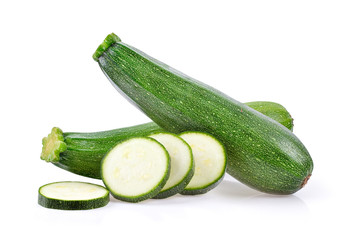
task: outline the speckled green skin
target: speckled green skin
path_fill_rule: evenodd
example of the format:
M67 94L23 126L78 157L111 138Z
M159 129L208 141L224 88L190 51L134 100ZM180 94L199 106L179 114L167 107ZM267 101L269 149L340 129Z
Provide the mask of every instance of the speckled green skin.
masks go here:
M235 178L247 185L264 192L276 194L291 194L301 189L313 170L313 163L309 153L297 137L289 130L279 123L207 85L181 73L165 64L122 42L115 42L102 53L98 60L99 65L112 84L163 129L171 132L178 133L189 130L207 132L211 134L225 145L228 156L228 163L227 172Z
M244 103L248 106L265 115L280 123L287 128L292 131L293 131L294 124L293 123L293 119L290 114L283 106L279 104L274 102L262 101L253 101L255 102L250 102Z
M65 145L58 144L53 146L55 147L50 155L45 155L47 141L43 141L43 151L40 158L59 167L66 170L83 176L100 179L100 163L104 155L117 143L127 138L144 136L165 131L155 123L152 122L135 126L117 129L101 132L83 133L67 132L63 133L60 128L54 128L50 134L58 134L57 138L62 139ZM256 109L258 106L258 111L263 112L277 121L284 124L288 122L292 122L292 118L288 118L289 114L284 107L279 104L270 102L264 102L255 102L245 103ZM168 196L176 190L161 194L155 197L157 198L163 198Z

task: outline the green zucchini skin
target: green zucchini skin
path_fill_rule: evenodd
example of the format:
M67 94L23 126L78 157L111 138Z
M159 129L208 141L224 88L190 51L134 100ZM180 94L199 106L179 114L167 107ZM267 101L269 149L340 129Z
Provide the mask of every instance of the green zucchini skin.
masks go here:
M193 167L192 169L181 183L174 187L166 190L162 192L160 192L152 198L155 199L163 199L168 198L177 194L178 193L182 193L185 186L189 183L192 178L194 174L194 172Z
M245 103L246 105L255 110L278 122L287 128L291 131L293 131L294 123L294 121L292 117L288 111L281 105L277 103L273 102L263 101L252 101L254 102L249 102Z
M108 196L108 200L106 200L100 199L92 200L91 202L87 201L66 201L54 199L49 199L39 194L38 199L38 204L44 207L53 209L66 210L86 210L98 208L105 206L109 202L109 198Z
M111 83L134 104L163 129L175 133L186 131L198 131L210 133L225 145L228 156L228 163L227 172L235 178L245 184L260 191L275 194L291 194L302 188L312 173L313 167L313 161L308 151L298 138L289 130L282 125L255 110L215 89L180 72L134 48L122 42L111 34L106 39L107 49L103 48L96 52L98 64Z
M100 163L104 155L117 143L128 138L135 137L142 137L157 133L163 132L164 130L153 122L143 124L130 127L116 129L107 131L87 133L71 132L67 132L63 133L59 128L54 128L50 135L56 137L56 141L61 142L57 146L50 149L53 153L48 153L46 148L49 141L43 141L43 152L41 155L41 159L52 163L56 166L73 173L84 176L97 179L101 179L100 168L101 164ZM290 114L282 105L276 103L259 101L261 102L254 102L246 103L255 109L267 115L284 125L287 122L292 122L292 118L289 118ZM156 197L160 198L162 194Z
M221 183L224 178L225 174L223 174L216 182L201 189L186 189L184 190L179 194L184 195L195 195L204 194L210 191L215 188Z

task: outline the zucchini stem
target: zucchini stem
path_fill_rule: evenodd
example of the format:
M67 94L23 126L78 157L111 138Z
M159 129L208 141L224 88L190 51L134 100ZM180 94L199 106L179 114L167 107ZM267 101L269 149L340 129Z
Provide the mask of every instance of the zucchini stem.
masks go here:
M93 55L93 59L97 62L98 62L100 56L113 44L117 42L121 42L121 40L116 34L112 33L105 38L105 39L102 44L99 45L99 46Z
M64 139L63 133L61 129L56 127L53 127L51 132L48 136L43 138L42 141L42 146L43 144L42 151L40 157L41 159L46 161L47 162L58 162L60 159L60 153L65 151L67 148L66 142L65 144Z

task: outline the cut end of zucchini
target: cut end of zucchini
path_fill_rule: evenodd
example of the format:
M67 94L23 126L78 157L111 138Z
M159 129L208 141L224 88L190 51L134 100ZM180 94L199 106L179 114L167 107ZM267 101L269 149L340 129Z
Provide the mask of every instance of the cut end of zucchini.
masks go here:
M43 145L41 154L40 158L45 161L48 162L58 162L60 159L60 153L65 151L67 149L67 145L64 141L63 133L61 129L56 127L54 127L51 132L48 136L43 138L42 141L42 145Z
M93 59L97 62L98 62L99 57L113 44L117 42L121 42L121 40L116 34L112 33L108 35L103 42L97 49L93 55Z
M311 176L311 174L309 174L303 181L301 185L301 188L303 188L307 183Z

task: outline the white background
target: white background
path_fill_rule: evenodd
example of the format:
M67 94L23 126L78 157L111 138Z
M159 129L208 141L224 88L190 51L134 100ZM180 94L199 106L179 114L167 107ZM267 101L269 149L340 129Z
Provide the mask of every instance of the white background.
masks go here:
M9 240L18 237L42 239L140 239L216 239L323 239L328 237L339 239L358 239L358 186L359 156L358 126L359 34L359 1L288 1L267 0L229 1L34 1L0 1L1 48L0 69L1 125L1 239L10 232ZM260 193L245 186L227 176L217 188L205 195L189 197L176 196L163 200L149 200L136 204L125 203L113 199L105 208L85 211L62 211L42 208L37 203L37 191L40 186L53 181L77 180L103 184L99 181L77 176L40 160L41 140L55 125L66 131L91 132L122 127L148 122L148 118L127 102L110 84L92 58L92 53L110 32L118 34L124 42L134 46L177 69L226 93L242 102L258 100L277 101L287 108L295 119L294 131L307 147L314 160L313 175L305 188L291 196L277 196Z

